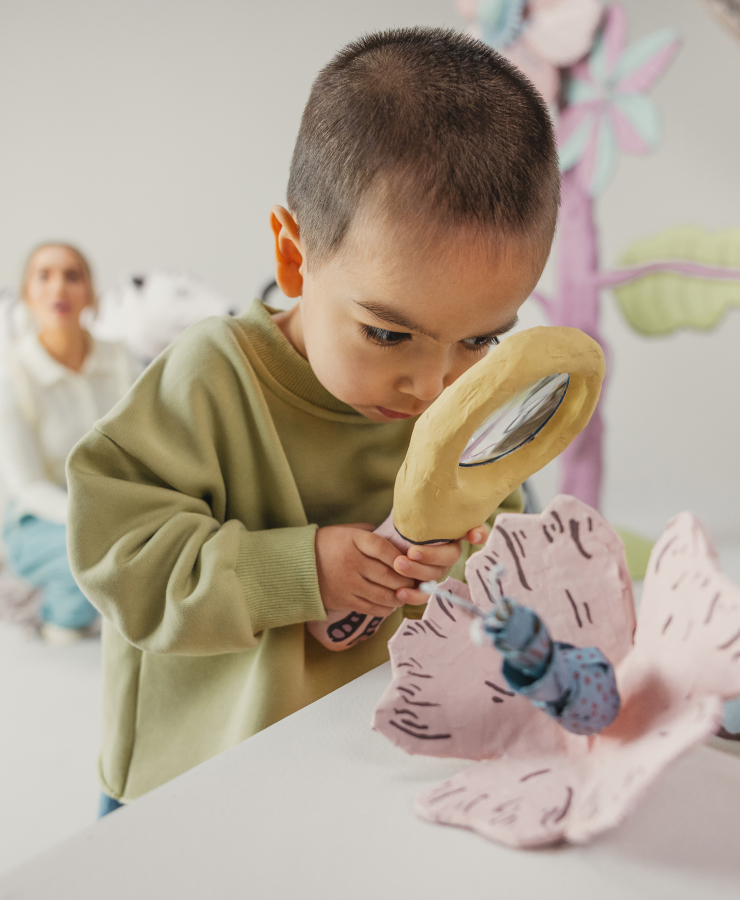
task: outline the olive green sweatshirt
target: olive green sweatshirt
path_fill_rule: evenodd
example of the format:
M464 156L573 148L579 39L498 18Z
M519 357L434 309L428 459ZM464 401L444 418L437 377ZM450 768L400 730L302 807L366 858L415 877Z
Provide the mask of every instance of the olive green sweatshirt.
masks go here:
M257 300L241 318L211 318L191 328L151 365L125 398L75 448L68 461L70 562L81 588L103 615L104 713L100 776L104 792L127 803L386 661L387 642L402 620L402 609L390 616L374 637L344 652L330 652L306 633L304 622L325 618L318 585L314 544L316 527L355 522L379 524L391 510L394 480L404 458L415 419L375 424L327 392L272 320L268 310ZM521 502L518 492L507 500L506 509L518 512ZM463 559L451 573L461 578Z

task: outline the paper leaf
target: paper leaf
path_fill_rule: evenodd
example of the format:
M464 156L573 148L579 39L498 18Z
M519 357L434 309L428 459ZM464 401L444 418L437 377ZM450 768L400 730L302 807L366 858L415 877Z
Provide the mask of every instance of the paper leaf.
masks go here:
M644 276L614 289L621 312L634 330L648 336L666 335L679 329L712 330L731 307L740 307L740 280L721 280L660 270ZM740 272L740 228L711 234L698 228L685 226L673 228L631 245L620 261L622 267L670 261L699 263L709 267L722 267Z

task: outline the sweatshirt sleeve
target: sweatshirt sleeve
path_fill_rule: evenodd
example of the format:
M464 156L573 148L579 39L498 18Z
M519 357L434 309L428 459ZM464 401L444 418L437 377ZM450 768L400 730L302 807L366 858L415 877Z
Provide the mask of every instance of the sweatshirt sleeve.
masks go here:
M267 427L254 410L244 405L245 386L232 365L216 355L207 342L189 337L150 367L115 413L97 425L74 449L68 463L70 510L68 537L71 569L89 599L133 645L150 652L207 655L239 651L256 646L263 630L326 617L319 593L314 546L316 526L301 523L291 527L252 528L229 514L228 485L241 473L246 490L254 492L254 508L265 507L264 495L271 482L268 470L261 484L256 467L251 470L247 421L253 415L252 431Z

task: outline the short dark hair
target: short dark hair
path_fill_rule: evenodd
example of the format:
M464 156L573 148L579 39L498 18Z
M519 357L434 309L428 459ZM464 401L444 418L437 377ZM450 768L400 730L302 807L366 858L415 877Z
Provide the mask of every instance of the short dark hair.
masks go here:
M288 204L298 223L307 259L312 266L325 260L341 247L362 199L384 179L389 179L394 207L429 217L435 226L471 226L508 235L542 237L550 245L558 212L560 185L555 138L547 106L535 88L512 64L483 42L449 29L405 28L371 34L349 44L318 74L304 112L292 159L287 195Z

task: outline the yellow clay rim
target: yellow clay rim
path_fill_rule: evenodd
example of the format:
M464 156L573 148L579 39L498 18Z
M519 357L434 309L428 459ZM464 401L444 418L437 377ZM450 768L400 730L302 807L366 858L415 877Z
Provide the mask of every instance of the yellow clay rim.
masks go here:
M577 329L564 327L538 327L514 334L452 384L416 422L405 460L396 479L394 498L394 524L399 533L415 544L455 540L485 521L505 497L529 477L559 455L586 426L598 402L605 369L603 353L598 343ZM559 407L535 438L509 455L485 465L461 467L458 462L473 433L495 411L533 383L557 373L568 373L571 382Z

